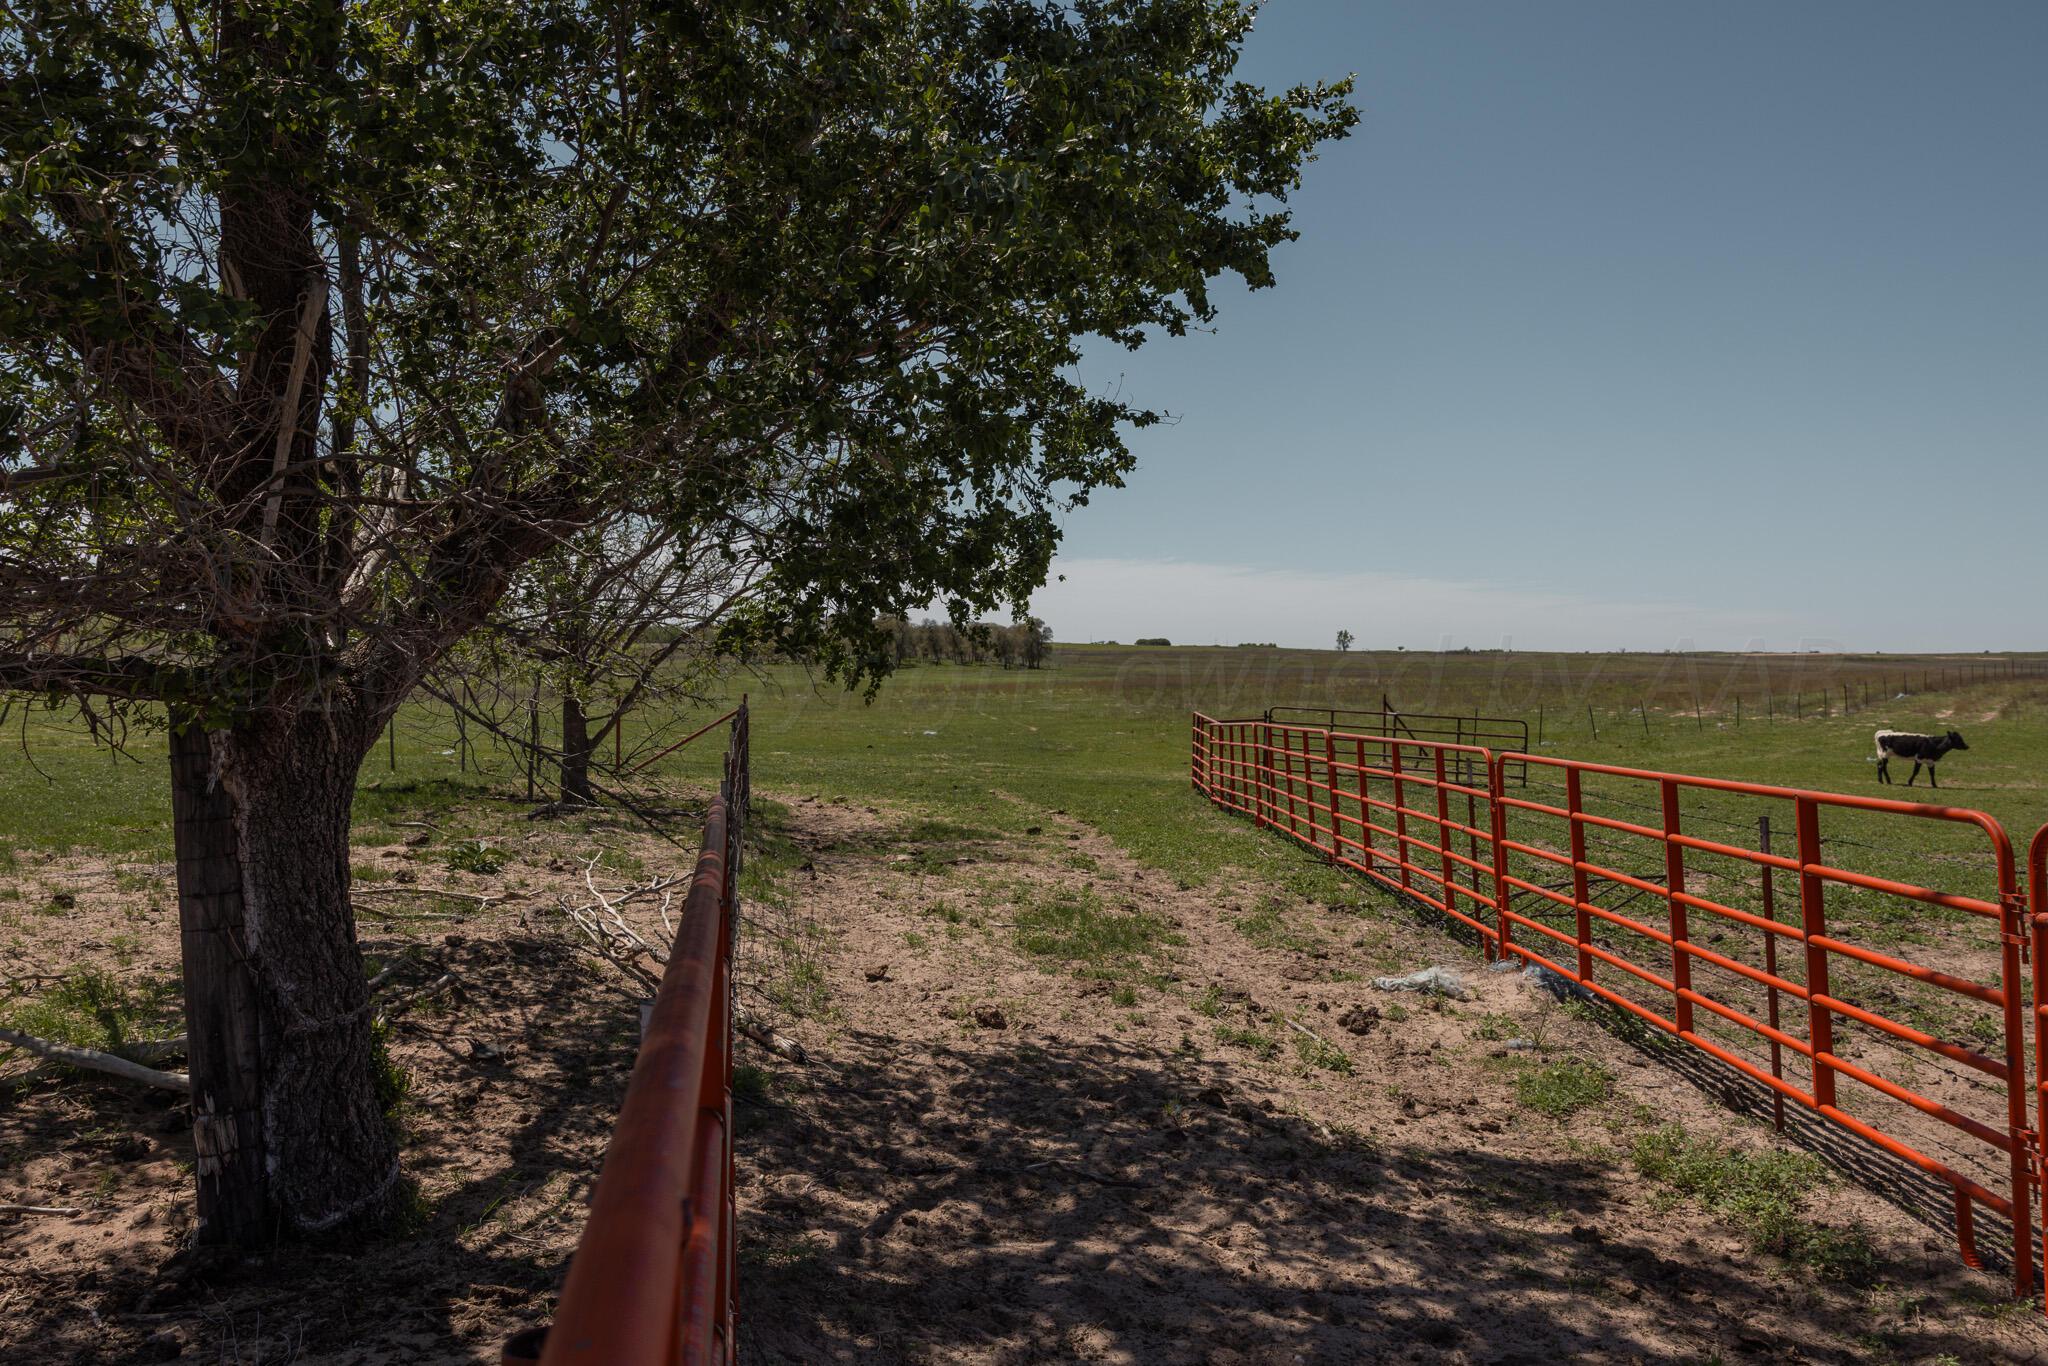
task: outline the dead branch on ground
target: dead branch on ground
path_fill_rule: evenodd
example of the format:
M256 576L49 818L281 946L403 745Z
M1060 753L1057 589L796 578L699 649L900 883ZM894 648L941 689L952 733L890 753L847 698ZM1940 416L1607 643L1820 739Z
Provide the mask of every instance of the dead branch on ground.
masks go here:
M42 1057L71 1066L101 1072L128 1080L189 1094L191 1081L186 1074L160 1071L106 1052L45 1040L0 1026L0 1042L20 1048Z

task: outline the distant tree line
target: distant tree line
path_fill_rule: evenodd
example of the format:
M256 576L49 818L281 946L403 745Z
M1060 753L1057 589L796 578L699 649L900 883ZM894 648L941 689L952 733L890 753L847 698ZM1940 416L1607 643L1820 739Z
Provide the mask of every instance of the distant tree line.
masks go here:
M1136 639L1134 643L1139 646L1171 646L1171 641L1166 637L1141 637Z
M892 637L893 659L898 666L921 662L970 664L995 663L1005 667L1040 668L1050 656L1053 633L1044 621L1033 616L1007 625L992 623L955 624L927 618L915 624L894 616L883 623Z

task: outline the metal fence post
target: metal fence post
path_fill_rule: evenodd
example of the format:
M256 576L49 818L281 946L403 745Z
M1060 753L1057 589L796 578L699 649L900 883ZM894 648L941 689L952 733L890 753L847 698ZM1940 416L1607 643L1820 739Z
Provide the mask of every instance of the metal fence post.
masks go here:
M1447 778L1446 751L1439 745L1434 752L1436 811L1436 838L1443 882L1443 894L1445 907L1455 913L1457 900L1454 889L1458 886L1449 825L1449 796L1446 786Z
M1775 924L1777 920L1775 905L1775 869L1767 864L1761 866L1763 917ZM1766 986L1768 1022L1773 1029L1780 1028L1780 992L1774 981ZM1765 931L1765 972L1774 980L1777 976L1776 931ZM1767 856L1771 853L1771 824L1768 814L1759 817L1759 850ZM1774 1037L1770 1042L1772 1077L1783 1081L1782 1046ZM1784 1093L1773 1089L1774 1129L1782 1134L1784 1128Z
M2039 1134L2029 1129L2026 1069L2026 1034L2022 954L2025 944L2026 908L2017 886L2011 845L2003 829L1995 824L1988 827L1999 850L1998 870L2001 937L2001 981L2007 1081L2014 1238L2014 1296L2023 1297L2032 1294L2034 1277L2032 1233L2032 1188L2038 1170Z
M1369 781L1364 749L1365 738L1353 736L1357 770L1359 813L1361 825L1360 836L1364 846L1365 864L1369 871L1376 869L1377 861L1370 797Z
M1812 1050L1810 1085L1816 1105L1828 1109L1836 1108L1835 1077L1832 1065L1832 1017L1822 999L1828 995L1829 964L1826 948L1815 941L1826 936L1824 879L1814 870L1821 865L1818 806L1810 797L1795 798L1796 849L1800 866L1800 902L1802 935L1805 946L1807 999L1809 1021L1808 1040Z
M1401 755L1401 741L1389 738L1391 781L1395 812L1396 859L1400 872L1400 882L1404 892L1412 892L1413 887L1409 855L1409 842L1407 832L1407 812Z
M2048 825L2044 825L2031 839L2028 856L2028 922L2033 964L2032 1022L2035 1059L2035 1103L2031 1153L2043 1188L2040 1231L2043 1261L2048 1261L2048 1046L2048 1014L2044 1014L2044 975L2048 975ZM2036 1231L2030 1222L2026 1241L2031 1260ZM2044 1297L2043 1310L2048 1313L2048 1297ZM2032 1293L2030 1284L2022 1293Z
M1671 948L1674 994L1674 1020L1681 1035L1693 1032L1692 1003L1687 994L1691 988L1687 909L1681 899L1685 889L1684 848L1672 837L1680 833L1680 812L1677 784L1667 778L1661 783L1666 872L1666 895Z
M1262 828L1271 823L1266 814L1271 806L1271 788L1274 776L1272 745L1272 729L1270 724L1262 724L1260 734L1259 763L1255 773L1256 798L1254 802L1255 825Z
M1566 768L1569 854L1571 858L1578 974L1580 982L1590 982L1593 974L1593 960L1589 947L1591 942L1590 889L1587 871L1587 854L1584 824L1581 818L1583 811L1582 775L1578 768Z
M1291 737L1283 729L1283 742L1281 748L1285 765L1285 785L1288 817L1287 828L1291 837L1300 839L1299 819L1295 788L1294 751Z
M1511 941L1510 899L1511 891L1508 881L1505 812L1502 798L1505 781L1505 757L1500 755L1488 756L1489 829L1493 855L1496 917L1495 957L1506 958Z
M1330 730L1324 730L1326 792L1330 825L1330 858L1333 863L1340 862L1342 857L1338 812L1339 794L1335 754L1334 735Z

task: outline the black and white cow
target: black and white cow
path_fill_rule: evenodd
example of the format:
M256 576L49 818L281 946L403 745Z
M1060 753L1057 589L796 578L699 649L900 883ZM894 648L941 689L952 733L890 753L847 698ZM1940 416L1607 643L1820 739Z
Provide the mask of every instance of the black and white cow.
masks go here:
M1913 760L1914 768L1907 785L1912 786L1924 764L1928 773L1931 785L1938 788L1935 766L1944 755L1953 750L1968 750L1961 734L1953 730L1941 737L1881 729L1875 735L1878 763L1877 772L1881 782L1892 783L1887 766L1892 758Z

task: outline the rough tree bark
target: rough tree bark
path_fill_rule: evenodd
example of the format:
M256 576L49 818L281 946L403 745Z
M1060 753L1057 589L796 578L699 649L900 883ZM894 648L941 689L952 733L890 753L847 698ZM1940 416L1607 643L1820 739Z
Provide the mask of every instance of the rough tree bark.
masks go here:
M397 1141L376 1096L371 1008L349 903L348 821L357 771L375 727L318 711L216 731L191 726L173 733L171 757L174 823L193 1104L201 1241L249 1246L383 1216L398 1189Z
M593 745L588 730L588 719L580 698L573 691L564 693L562 708L561 801L565 804L595 804L595 798L589 777Z

